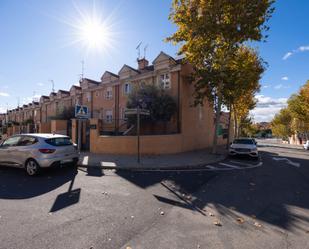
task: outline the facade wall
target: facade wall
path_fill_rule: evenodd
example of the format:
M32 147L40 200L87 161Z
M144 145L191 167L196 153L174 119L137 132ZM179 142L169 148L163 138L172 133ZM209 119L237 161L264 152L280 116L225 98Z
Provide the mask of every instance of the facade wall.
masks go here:
M188 82L187 76L192 72L192 68L188 64L182 65L171 57L161 52L158 57L154 60L153 65L149 66L145 63L146 68L141 68L137 70L125 65L122 68L116 75L106 71L103 75L100 82L84 79L80 81L80 87L72 87L69 92L61 90L56 94L52 92L49 96L41 97L39 106L33 103L8 113L8 120L12 121L21 122L25 121L30 118L34 119L35 127L38 126L38 131L42 133L48 133L53 132L63 134L67 134L67 121L54 120L50 121L50 117L54 117L62 112L62 110L72 108L76 103L88 106L92 118L103 120L101 127L106 131L124 131L128 128L124 119L124 111L127 105L128 95L125 90L128 83L130 86L130 92L134 89L149 85L163 86L164 90L174 99L178 106L178 110L170 122L165 125L156 124L155 128L143 126L144 132L148 131L154 134L158 131L164 130L168 133L178 133L173 135L142 136L141 140L144 145L143 153L150 154L165 154L206 148L211 146L213 140L214 130L214 116L213 111L209 104L206 100L203 106L193 107L193 96L194 86ZM119 153L130 154L136 153L136 136L109 137L97 135L98 130L91 130L90 141L91 139L91 151L95 152L110 153ZM89 130L89 126L87 122L83 122L83 142L86 142L86 135ZM76 121L72 121L72 135L73 141L76 140ZM218 143L223 144L227 140L220 137ZM111 114L112 116L111 121L109 118ZM166 84L170 86L166 88Z

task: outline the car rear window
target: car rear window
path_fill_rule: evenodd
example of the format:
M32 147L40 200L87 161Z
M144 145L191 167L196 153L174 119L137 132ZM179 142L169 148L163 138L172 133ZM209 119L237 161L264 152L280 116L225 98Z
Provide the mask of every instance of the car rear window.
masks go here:
M254 143L252 139L237 139L232 143L237 144L253 144Z
M70 138L62 137L58 138L53 138L45 140L46 143L51 145L54 146L66 146L71 145L73 144Z

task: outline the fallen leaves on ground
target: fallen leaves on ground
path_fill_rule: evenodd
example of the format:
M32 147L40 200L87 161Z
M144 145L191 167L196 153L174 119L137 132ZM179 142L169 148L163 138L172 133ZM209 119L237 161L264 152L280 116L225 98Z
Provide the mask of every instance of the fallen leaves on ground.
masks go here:
M241 217L239 217L235 220L237 220L237 222L241 224L245 222L245 220Z
M212 223L217 226L222 226L221 222L218 220L216 220Z
M256 222L255 221L254 226L258 227L262 227L262 225L260 223Z

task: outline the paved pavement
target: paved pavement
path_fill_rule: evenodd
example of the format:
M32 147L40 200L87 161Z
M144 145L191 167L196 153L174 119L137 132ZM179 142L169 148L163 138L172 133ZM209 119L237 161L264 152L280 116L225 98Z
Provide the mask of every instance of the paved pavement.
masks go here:
M141 162L139 165L137 162L137 155L121 155L101 154L97 154L86 152L82 152L80 157L79 166L88 167L101 167L107 169L168 169L190 168L217 162L224 160L227 154L227 150L223 147L219 147L217 155L212 154L210 150L201 150L176 154L164 155L152 156L146 155L141 157Z
M104 170L97 167L81 168L77 171L71 168L45 171L41 176L32 178L26 176L21 170L0 168L0 249L27 249L56 248L75 249L98 248L167 249L220 248L251 249L267 248L279 249L284 248L309 249L309 152L296 148L266 147L261 148L261 161L253 161L241 159L227 159L223 162L212 163L213 170L189 171L139 172Z

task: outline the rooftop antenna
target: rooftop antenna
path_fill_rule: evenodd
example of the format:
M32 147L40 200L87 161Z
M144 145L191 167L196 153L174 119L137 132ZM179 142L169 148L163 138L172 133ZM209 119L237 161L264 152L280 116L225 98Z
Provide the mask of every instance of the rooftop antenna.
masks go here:
M85 70L84 65L84 60L82 60L81 63L82 69L81 67L82 70L80 76L81 81L84 77L84 68Z
M148 47L148 43L144 48L144 60L146 57L146 52Z
M138 49L138 59L140 59L140 47L142 43L141 41L136 48L137 51Z
M56 92L55 91L54 85L54 81L52 80L50 80L50 81L52 85L52 93Z

